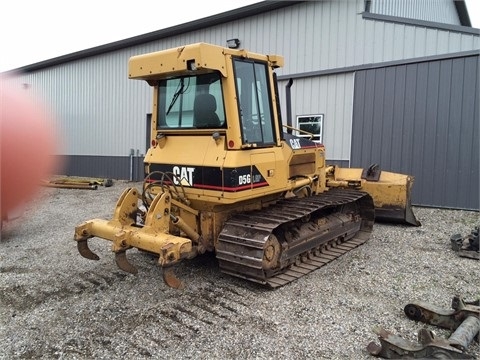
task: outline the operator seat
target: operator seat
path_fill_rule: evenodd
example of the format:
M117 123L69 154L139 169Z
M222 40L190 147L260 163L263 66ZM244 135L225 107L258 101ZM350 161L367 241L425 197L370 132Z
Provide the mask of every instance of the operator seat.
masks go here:
M210 94L200 94L196 96L194 101L193 114L193 126L197 128L214 128L221 127L221 123L219 118L215 111L216 111L217 107L216 100L214 96Z

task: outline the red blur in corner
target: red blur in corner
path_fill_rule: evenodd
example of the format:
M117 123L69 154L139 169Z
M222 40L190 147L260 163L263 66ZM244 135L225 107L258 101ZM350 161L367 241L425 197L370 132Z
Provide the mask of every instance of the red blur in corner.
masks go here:
M52 116L48 115L45 107L28 93L29 89L24 88L4 76L0 75L0 154L1 160L0 183L0 206L1 220L8 220L9 214L33 199L39 190L41 181L50 177L59 165L55 159L57 147L56 133Z

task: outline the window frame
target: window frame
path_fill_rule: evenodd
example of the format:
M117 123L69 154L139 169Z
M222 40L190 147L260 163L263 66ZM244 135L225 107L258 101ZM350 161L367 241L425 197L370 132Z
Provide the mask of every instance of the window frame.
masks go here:
M323 143L323 138L324 118L324 114L312 114L308 115L296 115L296 128L303 131L296 130L296 136L306 138L308 138L317 143ZM319 123L319 131L314 133L308 130L302 129L302 124L314 124ZM311 119L314 118L318 121L310 121L302 123L300 120L305 119ZM313 138L312 136L304 132L305 131L313 135Z

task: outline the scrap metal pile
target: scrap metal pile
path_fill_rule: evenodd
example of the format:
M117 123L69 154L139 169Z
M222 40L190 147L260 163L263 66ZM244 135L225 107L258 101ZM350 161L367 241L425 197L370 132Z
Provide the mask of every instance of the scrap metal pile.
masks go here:
M368 345L367 349L371 355L389 359L408 358L463 359L473 359L465 352L469 345L479 333L480 329L480 299L473 302L465 302L461 296L455 296L452 300L452 310L445 310L436 306L421 302L406 305L404 311L407 317L413 320L454 331L448 339L437 338L432 331L422 327L418 332L418 343L408 341L382 328L378 328L375 330L380 342L380 346L373 342Z
M471 232L468 236L463 236L460 234L456 234L452 235L450 239L451 243L452 249L457 252L460 257L466 257L478 260L480 259L479 252L479 230L480 226L476 226Z

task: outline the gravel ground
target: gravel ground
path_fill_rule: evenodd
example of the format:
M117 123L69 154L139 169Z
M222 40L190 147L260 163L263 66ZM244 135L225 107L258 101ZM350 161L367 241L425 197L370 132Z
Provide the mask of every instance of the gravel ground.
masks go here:
M433 330L438 337L448 338L451 332L409 320L402 311L407 303L422 301L450 310L452 297L458 294L469 300L480 298L479 261L459 257L450 247L450 236L455 233L468 234L479 222L479 212L473 212L415 207L414 212L423 225L419 228L400 225L376 224L371 239L365 244L323 267L294 282L275 290L269 290L248 282L220 273L214 256L206 255L181 263L175 273L187 284L185 290L173 290L162 282L161 271L153 257L135 250L130 251L129 258L140 270L137 276L126 274L116 267L109 242L91 239L91 248L101 257L100 261L89 261L78 255L73 237L74 227L85 220L96 218L110 218L116 201L125 187L134 186L141 188L141 184L116 181L112 187L89 190L42 188L40 196L28 205L21 218L5 223L0 244L0 359L34 358L57 359L147 359L374 359L365 349L370 341L379 343L372 329L378 325L408 340L416 341L417 331L423 327ZM468 354L480 359L480 345L474 341L467 350Z

